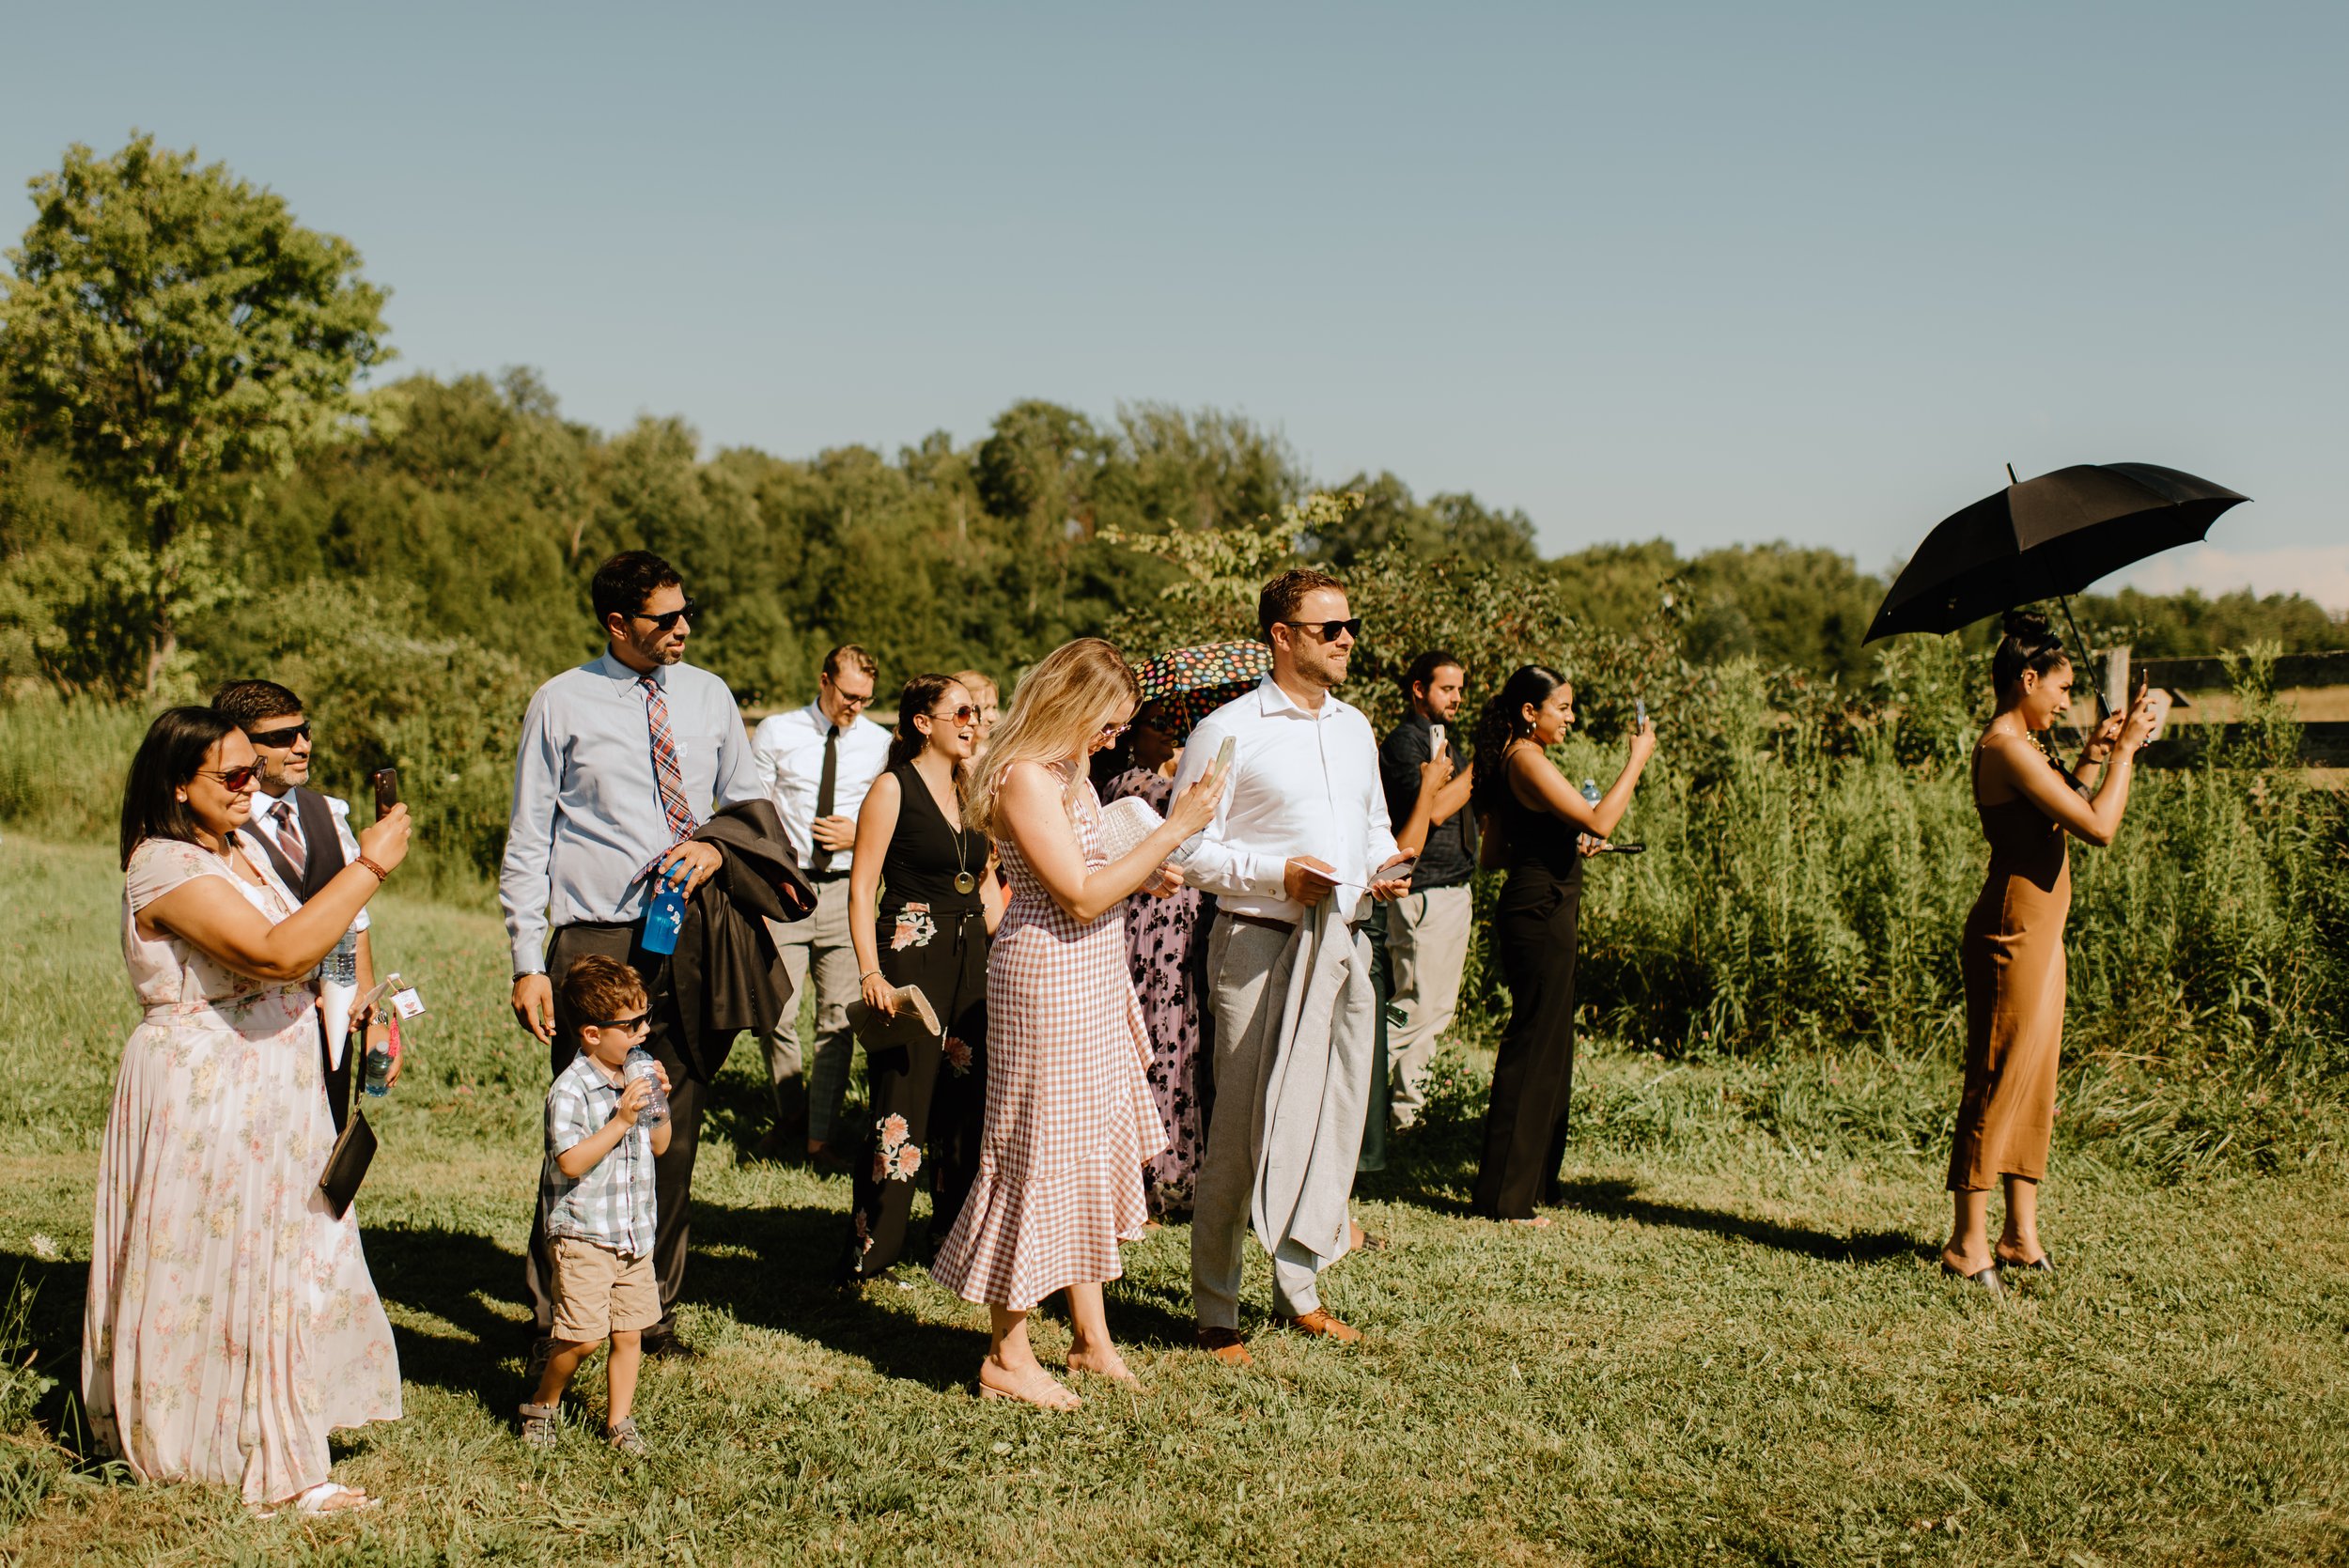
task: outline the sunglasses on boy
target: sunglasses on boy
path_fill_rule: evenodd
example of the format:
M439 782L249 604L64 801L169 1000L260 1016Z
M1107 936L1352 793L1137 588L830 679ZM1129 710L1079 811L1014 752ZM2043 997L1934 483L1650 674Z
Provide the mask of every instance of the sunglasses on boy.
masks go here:
M667 635L680 618L691 621L698 619L699 608L696 602L689 598L677 609L656 614L640 612L634 613L631 618L651 622L659 634Z
M590 1026L601 1029L615 1029L632 1032L642 1031L648 1027L649 1011L629 1017L614 1019L590 1020Z

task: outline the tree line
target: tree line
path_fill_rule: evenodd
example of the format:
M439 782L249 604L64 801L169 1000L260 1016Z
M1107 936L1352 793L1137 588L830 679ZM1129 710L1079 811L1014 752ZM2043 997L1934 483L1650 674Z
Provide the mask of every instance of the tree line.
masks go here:
M703 610L695 654L754 706L803 700L822 649L841 640L863 642L893 675L974 663L1007 676L1056 643L1128 620L1177 582L1178 567L1136 540L1259 525L1319 489L1351 496L1290 536L1289 550L1343 570L1383 557L1518 569L1555 580L1577 620L1595 631L1668 634L1699 665L1740 658L1858 684L1872 667L1859 641L1886 582L1842 553L1777 542L1683 554L1669 542L1595 544L1545 561L1532 519L1462 492L1420 497L1392 472L1315 483L1277 430L1224 411L1138 401L1103 417L1035 398L1012 404L972 442L940 431L891 453L858 444L795 458L743 446L708 451L682 418L646 418L612 433L569 419L535 372L390 379L386 296L348 241L302 227L277 194L137 135L111 157L77 146L30 184L34 217L8 260L0 317L0 678L7 686L156 701L294 657L342 679L327 643L362 637L381 660L474 670L471 695L538 678L594 651L584 584L598 561L620 548L650 547L678 563ZM2349 646L2349 621L2298 596L2129 593L2084 602L2083 619L2148 654L2202 652L2263 638L2292 650Z

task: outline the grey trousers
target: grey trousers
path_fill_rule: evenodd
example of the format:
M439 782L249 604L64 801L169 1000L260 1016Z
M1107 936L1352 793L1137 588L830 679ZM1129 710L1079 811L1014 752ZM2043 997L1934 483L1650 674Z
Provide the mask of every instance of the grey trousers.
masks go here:
M1215 1021L1213 1072L1217 1088L1206 1143L1195 1188L1191 1235L1192 1288L1200 1326L1237 1328L1237 1302L1258 1171L1261 1133L1270 1117L1259 1095L1272 1052L1277 1051L1282 995L1272 984L1290 939L1279 931L1219 917L1210 935L1207 955L1207 995ZM1358 929L1350 935L1361 954L1334 1017L1328 1048L1337 1063L1366 1086L1375 1042L1375 1002L1368 974L1367 937ZM1283 1241L1273 1255L1273 1312L1282 1316L1301 1316L1317 1309L1318 1255L1294 1241ZM1359 1152L1361 1101L1356 1100L1352 1146L1336 1197L1351 1187L1353 1155ZM1301 1151L1274 1151L1278 1155L1301 1157Z
M1442 1034L1455 1016L1464 966L1471 939L1472 891L1464 885L1408 894L1387 907L1387 947L1392 982L1389 1038L1389 1064L1392 1086L1392 1120L1398 1130L1412 1127L1424 1109L1426 1077Z
M770 926L792 986L792 996L764 1046L777 1125L786 1122L798 1097L805 1098L807 1138L814 1142L832 1142L850 1074L854 1043L845 1008L862 993L849 932L849 883L845 877L813 883L817 893L817 910L805 920ZM798 1032L799 998L804 994L811 970L815 977L816 1039L812 1059L805 1059Z

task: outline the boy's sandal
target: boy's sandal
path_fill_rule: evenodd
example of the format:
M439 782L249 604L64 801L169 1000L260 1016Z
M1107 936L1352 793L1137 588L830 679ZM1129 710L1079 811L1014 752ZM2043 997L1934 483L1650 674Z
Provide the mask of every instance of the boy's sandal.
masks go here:
M642 1457L649 1452L648 1447L640 1436L633 1418L621 1418L609 1423L606 1432L606 1441L610 1447L630 1457Z
M559 1445L560 1402L543 1405L525 1403L520 1406L521 1441L528 1447L540 1452L551 1452Z

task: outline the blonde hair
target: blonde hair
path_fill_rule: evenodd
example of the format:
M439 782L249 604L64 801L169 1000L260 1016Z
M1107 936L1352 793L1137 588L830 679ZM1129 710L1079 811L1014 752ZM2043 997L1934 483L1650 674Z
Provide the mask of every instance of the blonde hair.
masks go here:
M981 757L963 810L967 827L996 838L995 799L1007 771L1019 762L1055 764L1081 757L1088 742L1114 706L1138 700L1140 688L1133 670L1113 645L1097 637L1068 642L1044 658L1020 679Z

